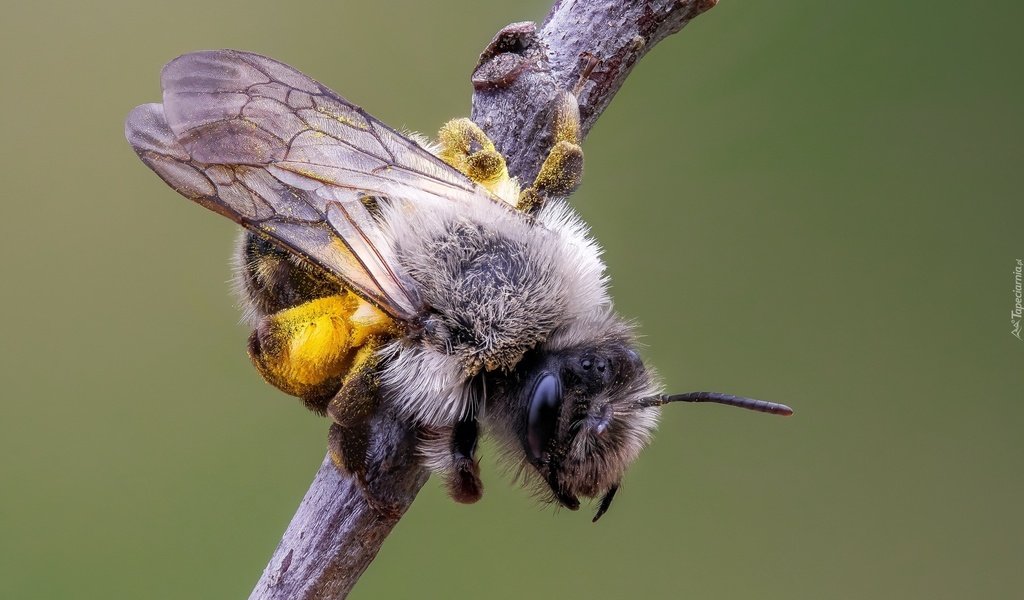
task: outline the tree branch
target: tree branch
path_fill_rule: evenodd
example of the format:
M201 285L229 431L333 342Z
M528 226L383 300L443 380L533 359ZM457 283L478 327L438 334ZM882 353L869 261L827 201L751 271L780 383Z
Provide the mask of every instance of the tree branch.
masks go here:
M323 461L311 485L250 597L261 600L325 600L345 597L374 558L387 536L413 501L429 475L416 458L416 432L391 411L383 411L374 417L372 428L373 439L367 476L370 493L394 511L384 514L370 506L358 484L339 473L328 456Z
M502 29L483 52L471 78L474 87L472 119L485 130L508 161L510 172L524 182L532 182L552 142L551 121L554 101L561 90L577 92L584 137L621 86L637 61L662 39L680 30L688 21L717 4L717 0L557 0L539 30L533 22L515 23ZM341 476L326 457L249 600L304 600L346 598L429 476L416 457L416 432L389 410L374 417L368 476L371 493L393 506L395 512L383 515L368 505L357 483ZM580 81L588 65L593 69Z
M579 85L578 97L582 135L586 135L622 85L636 63L661 40L680 30L692 19L716 5L718 0L557 0L539 31L531 22L511 24L502 29L484 51L472 77L474 88L472 118L491 138L507 160L510 173L525 184L533 181L551 145L552 133L550 126L555 99L561 90L572 91ZM594 66L588 77L580 81L588 63Z

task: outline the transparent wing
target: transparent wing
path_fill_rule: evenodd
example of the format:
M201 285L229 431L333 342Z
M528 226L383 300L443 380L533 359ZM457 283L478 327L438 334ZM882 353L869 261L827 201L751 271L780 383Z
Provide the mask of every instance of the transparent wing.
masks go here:
M167 64L162 71L163 104L145 104L132 111L126 122L126 137L142 160L179 193L262 235L323 268L393 317L408 320L419 312L420 302L414 283L398 269L390 246L363 201L366 197L402 199L427 206L434 201L470 203L495 200L488 192L413 142L373 118L322 85L283 64L255 54L226 50L186 54Z

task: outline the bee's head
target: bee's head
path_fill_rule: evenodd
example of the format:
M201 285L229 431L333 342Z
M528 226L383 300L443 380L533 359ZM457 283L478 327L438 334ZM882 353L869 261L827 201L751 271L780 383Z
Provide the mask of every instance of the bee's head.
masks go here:
M503 426L506 445L525 458L522 466L527 478L542 481L543 495L574 511L580 507L579 497L602 498L594 522L608 509L625 472L647 444L656 425L661 404L675 401L720 403L776 414L792 414L791 410L783 405L709 392L699 392L669 396L659 393L652 373L643 363L633 346L632 335L607 337L554 351L540 351L526 358L506 385L504 402L496 403L490 421Z
M625 471L647 443L657 423L658 409L641 402L652 394L651 378L636 351L625 342L610 345L572 348L544 356L525 378L519 392L520 405L526 409L521 422L520 442L527 460L545 481L555 499L567 508L576 509L579 505L578 496L591 497L605 496L598 517L607 509Z
M513 458L519 464L526 479L537 484L542 496L573 510L579 508L579 497L605 497L600 514L606 509L625 471L648 442L657 422L659 408L642 403L656 392L650 373L633 347L632 335L625 326L615 333L577 339L573 343L542 347L528 354L488 401L487 418Z

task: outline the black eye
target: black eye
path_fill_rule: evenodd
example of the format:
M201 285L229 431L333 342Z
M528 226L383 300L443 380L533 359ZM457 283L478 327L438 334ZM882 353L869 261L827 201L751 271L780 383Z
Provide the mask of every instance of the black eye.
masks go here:
M592 368L593 364L592 359L591 361L588 357L587 359L583 359L581 362L581 366L584 370L588 370Z
M539 377L532 390L528 413L527 434L528 449L534 462L539 461L544 450L556 432L559 409L562 398L562 388L559 379L551 373L544 373Z

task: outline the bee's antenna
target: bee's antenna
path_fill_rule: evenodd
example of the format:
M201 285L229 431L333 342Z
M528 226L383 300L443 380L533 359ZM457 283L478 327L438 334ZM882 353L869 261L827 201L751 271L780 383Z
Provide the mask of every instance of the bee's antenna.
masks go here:
M721 393L704 391L670 395L662 394L641 400L638 404L643 407L660 406L672 402L691 402L695 403L704 402L717 403L746 409L761 412L786 416L791 416L795 412L787 405Z

